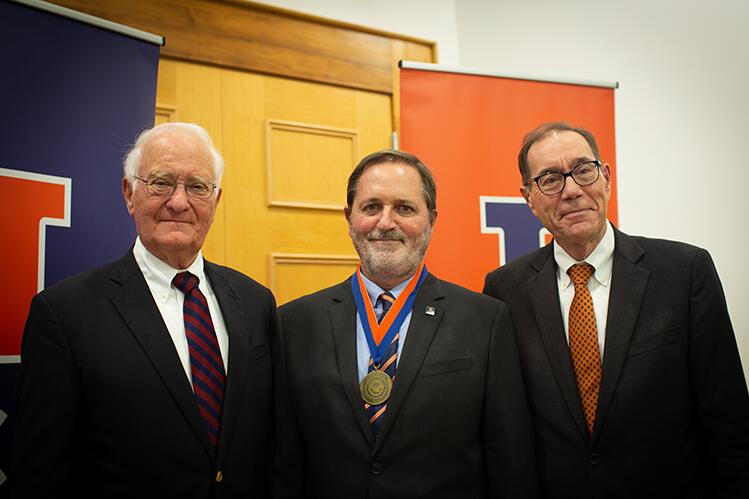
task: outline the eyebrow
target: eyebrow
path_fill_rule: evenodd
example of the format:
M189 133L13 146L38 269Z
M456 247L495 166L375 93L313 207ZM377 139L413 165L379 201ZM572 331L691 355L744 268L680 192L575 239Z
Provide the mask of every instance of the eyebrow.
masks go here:
M552 167L547 167L543 169L539 172L537 176L544 175L548 173L558 173L562 172L562 168L558 166L550 166ZM573 159L572 162L572 169L582 163L589 162L595 160L585 156L580 156Z
M359 202L362 204L373 203L377 203L382 204L383 200L378 197L370 197L372 198L363 199ZM417 201L400 198L394 200L392 204L395 205L409 204L413 204Z
M374 197L369 197L371 198L367 198L358 200L358 203L364 204L366 203L381 202L380 198Z
M166 178L175 179L180 176L173 173L164 171L153 171L149 174L148 178ZM214 183L214 181L205 178L201 176L191 175L192 176L183 177L185 181L199 181L203 182Z

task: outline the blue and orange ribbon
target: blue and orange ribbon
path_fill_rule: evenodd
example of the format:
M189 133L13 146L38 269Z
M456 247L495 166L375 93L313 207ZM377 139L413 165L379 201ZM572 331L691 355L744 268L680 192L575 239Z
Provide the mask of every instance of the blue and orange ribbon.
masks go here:
M400 328L413 307L417 292L428 273L426 266L422 262L416 274L396 300L381 323L378 324L371 301L368 296L361 274L360 265L351 279L352 289L356 304L358 314L364 330L373 363L379 367L380 362L393 338Z

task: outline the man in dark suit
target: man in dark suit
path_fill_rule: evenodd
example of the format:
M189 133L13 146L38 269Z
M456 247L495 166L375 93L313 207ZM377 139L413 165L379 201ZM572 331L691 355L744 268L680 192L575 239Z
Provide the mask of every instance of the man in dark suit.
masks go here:
M536 432L536 448L543 494L550 498L638 498L749 498L749 398L721 285L710 256L705 250L681 243L625 235L606 220L611 176L609 165L601 162L595 139L588 131L561 123L547 123L527 134L518 157L524 186L520 190L530 208L554 237L554 242L488 274L484 292L508 303L514 318L523 373Z
M275 301L267 289L240 273L204 260L200 251L219 202L223 161L206 131L196 125L170 122L142 133L126 158L123 191L128 210L134 218L138 235L133 248L117 262L71 277L43 291L33 299L23 338L12 477L14 497L135 497L192 498L269 497L269 439L271 400L270 336L274 322Z
M346 282L294 301L279 309L280 323L274 354L277 429L275 497L282 498L528 498L536 496L537 485L532 435L510 317L506 305L429 275L422 263L437 212L435 183L428 169L411 154L385 150L363 158L349 179L346 214L350 235L362 262L358 271Z

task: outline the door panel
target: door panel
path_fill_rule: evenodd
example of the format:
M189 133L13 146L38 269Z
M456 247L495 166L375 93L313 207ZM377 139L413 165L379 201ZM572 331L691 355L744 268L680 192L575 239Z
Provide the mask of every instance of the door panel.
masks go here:
M213 226L204 247L206 258L232 267L269 286L276 294L279 304L340 281L354 271L357 259L349 238L343 213L347 178L357 161L368 153L389 147L392 121L391 95L259 74L161 58L157 97L158 121L187 121L199 123L208 130L225 159L225 171L222 183L222 196Z

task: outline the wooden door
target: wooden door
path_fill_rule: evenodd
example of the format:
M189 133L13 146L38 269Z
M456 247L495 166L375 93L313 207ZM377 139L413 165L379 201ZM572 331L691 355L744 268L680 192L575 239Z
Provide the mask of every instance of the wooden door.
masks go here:
M391 97L387 94L291 79L162 58L160 65L157 96L157 121L186 121L199 123L209 131L224 156L226 166L222 185L223 193L215 221L204 248L206 258L232 267L269 286L280 304L338 282L352 273L358 260L349 238L343 213L347 177L359 159L370 152L389 147L391 138Z
M238 269L272 288L280 304L339 281L352 273L358 260L349 240L343 214L346 180L355 163L367 153L390 146L391 131L399 127L397 62L402 59L436 63L435 43L241 0L140 0L133 2L102 0L51 0L63 6L164 36L158 83L156 122L181 121L201 123L211 134L226 161L222 200L203 252L207 258Z

